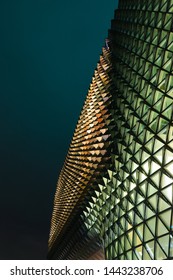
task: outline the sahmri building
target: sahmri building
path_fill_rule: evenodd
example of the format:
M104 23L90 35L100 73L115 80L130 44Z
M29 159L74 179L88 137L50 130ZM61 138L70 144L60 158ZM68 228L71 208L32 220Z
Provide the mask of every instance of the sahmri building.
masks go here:
M119 0L118 8L112 21L107 40L94 73L87 96L72 139L66 159L58 180L51 223L48 259L89 259L150 260L173 259L173 0Z

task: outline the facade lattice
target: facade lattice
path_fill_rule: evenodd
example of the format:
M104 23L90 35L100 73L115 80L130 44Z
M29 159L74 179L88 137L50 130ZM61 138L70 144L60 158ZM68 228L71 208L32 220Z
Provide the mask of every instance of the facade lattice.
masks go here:
M49 258L58 259L79 259L96 258L117 259L173 259L173 253L173 0L120 0L119 5L109 31L108 42L104 48L95 72L62 170L58 181L54 204L49 243Z

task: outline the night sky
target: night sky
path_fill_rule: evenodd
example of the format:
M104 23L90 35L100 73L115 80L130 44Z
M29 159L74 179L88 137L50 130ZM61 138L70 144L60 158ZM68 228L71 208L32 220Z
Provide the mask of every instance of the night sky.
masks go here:
M61 0L6 0L0 2L0 125L1 129L0 144L0 184L1 188L0 203L0 259L46 259L48 237L54 197L58 175L62 166L81 110L105 39L118 1L114 0Z

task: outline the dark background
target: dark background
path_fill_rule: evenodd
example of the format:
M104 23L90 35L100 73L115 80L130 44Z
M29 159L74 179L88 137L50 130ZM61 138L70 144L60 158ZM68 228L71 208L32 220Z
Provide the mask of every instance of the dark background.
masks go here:
M1 130L0 139L0 230L0 259L45 259L47 252L47 243L57 178L64 161L90 82L110 25L118 1L114 0L61 0L5 0L0 2L0 126Z

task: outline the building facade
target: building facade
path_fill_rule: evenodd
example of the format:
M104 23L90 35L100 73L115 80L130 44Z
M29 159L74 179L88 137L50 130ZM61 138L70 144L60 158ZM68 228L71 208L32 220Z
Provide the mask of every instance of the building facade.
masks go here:
M111 24L107 39L95 71L68 153L57 184L50 233L48 258L53 259L146 259L173 259L173 253L173 0L119 0L119 5Z

